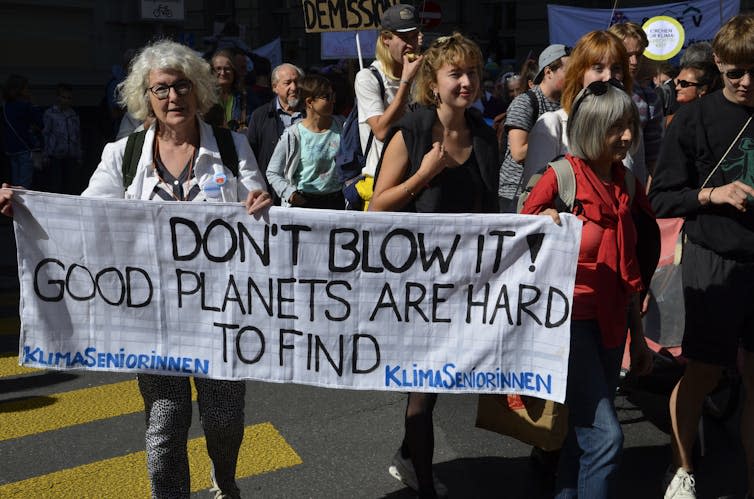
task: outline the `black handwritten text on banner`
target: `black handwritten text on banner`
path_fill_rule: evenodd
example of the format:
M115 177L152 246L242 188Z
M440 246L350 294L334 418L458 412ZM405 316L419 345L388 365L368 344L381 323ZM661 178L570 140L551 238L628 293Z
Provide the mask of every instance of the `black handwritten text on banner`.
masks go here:
M399 3L399 0L302 0L306 32L346 31L379 29L382 13L394 4Z
M520 392L561 401L565 394L571 305L581 226L576 217L566 216L558 227L547 217L507 215L430 215L395 213L366 213L272 208L264 219L250 218L237 203L184 203L102 200L26 192L14 197L22 302L21 362L29 366L192 375L226 379L253 379L359 389L450 392Z

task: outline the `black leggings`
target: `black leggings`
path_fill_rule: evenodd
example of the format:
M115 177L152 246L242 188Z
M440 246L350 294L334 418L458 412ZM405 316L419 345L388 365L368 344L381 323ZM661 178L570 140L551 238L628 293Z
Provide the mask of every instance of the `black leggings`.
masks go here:
M432 467L434 444L433 419L433 410L437 400L437 393L428 393L410 392L408 398L405 419L405 431L401 449L401 453L404 458L410 458L414 467L418 483L420 497L436 497L433 480Z

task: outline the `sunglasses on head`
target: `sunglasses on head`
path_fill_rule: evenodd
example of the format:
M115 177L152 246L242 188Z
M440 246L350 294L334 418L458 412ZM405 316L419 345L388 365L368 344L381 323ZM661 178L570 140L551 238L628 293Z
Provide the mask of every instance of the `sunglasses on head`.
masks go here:
M737 68L730 70L724 72L724 73L728 79L735 80L741 79L746 73L752 78L754 78L754 68L750 68L744 69Z
M583 90L581 95L573 106L571 113L571 120L576 113L583 100L589 95L600 96L605 94L610 86L617 88L621 90L625 91L625 87L621 81L615 79L611 79L607 81L595 81L591 83Z

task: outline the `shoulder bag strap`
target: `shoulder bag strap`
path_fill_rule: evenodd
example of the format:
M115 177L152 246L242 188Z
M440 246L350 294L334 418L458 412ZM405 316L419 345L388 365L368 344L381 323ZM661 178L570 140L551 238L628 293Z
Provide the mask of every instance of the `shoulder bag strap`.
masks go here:
M576 180L573 168L567 159L563 158L549 164L553 169L556 175L557 180L559 197L568 209L569 212L572 211L576 197Z
M21 143L25 146L27 150L31 151L32 149L23 139L18 133L12 125L10 121L8 120L6 112L6 106L3 106L3 113L5 121L8 126Z
M122 172L124 189L127 189L131 184L134 179L145 140L147 131L146 129L129 135L127 141L122 162Z
M702 189L705 188L712 176L716 171L740 137L748 126L752 119L752 116L749 117L737 135L733 140L729 146L724 154L710 173L705 180L701 187Z
M385 91L384 86L381 75L377 69L373 66L369 66L369 69L376 79L378 83L380 90L380 95L384 103L384 95ZM370 127L370 131L368 139L365 150L363 151L363 155L366 159L372 144L374 138L374 134Z
M225 128L221 128L213 126L213 131L218 147L223 164L232 172L235 177L238 177L239 165L239 161L232 135L230 130Z

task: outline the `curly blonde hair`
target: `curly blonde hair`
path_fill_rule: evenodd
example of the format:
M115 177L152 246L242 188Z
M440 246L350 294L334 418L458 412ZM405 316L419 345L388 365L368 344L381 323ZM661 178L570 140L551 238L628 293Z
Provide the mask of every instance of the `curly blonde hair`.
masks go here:
M149 75L152 70L171 70L181 72L192 84L197 100L199 112L204 114L218 101L216 79L212 73L209 63L187 46L168 40L158 40L142 48L131 62L128 75L124 81L117 86L118 102L127 108L128 112L136 119L144 121L152 112L148 94Z
M476 43L457 32L450 36L444 36L436 39L425 53L417 75L413 91L415 101L422 105L435 105L433 84L437 82L437 72L444 64L461 65L474 65L477 75L481 83L483 59L481 51ZM476 100L479 96L481 91L481 84L475 89L475 94L471 100Z

